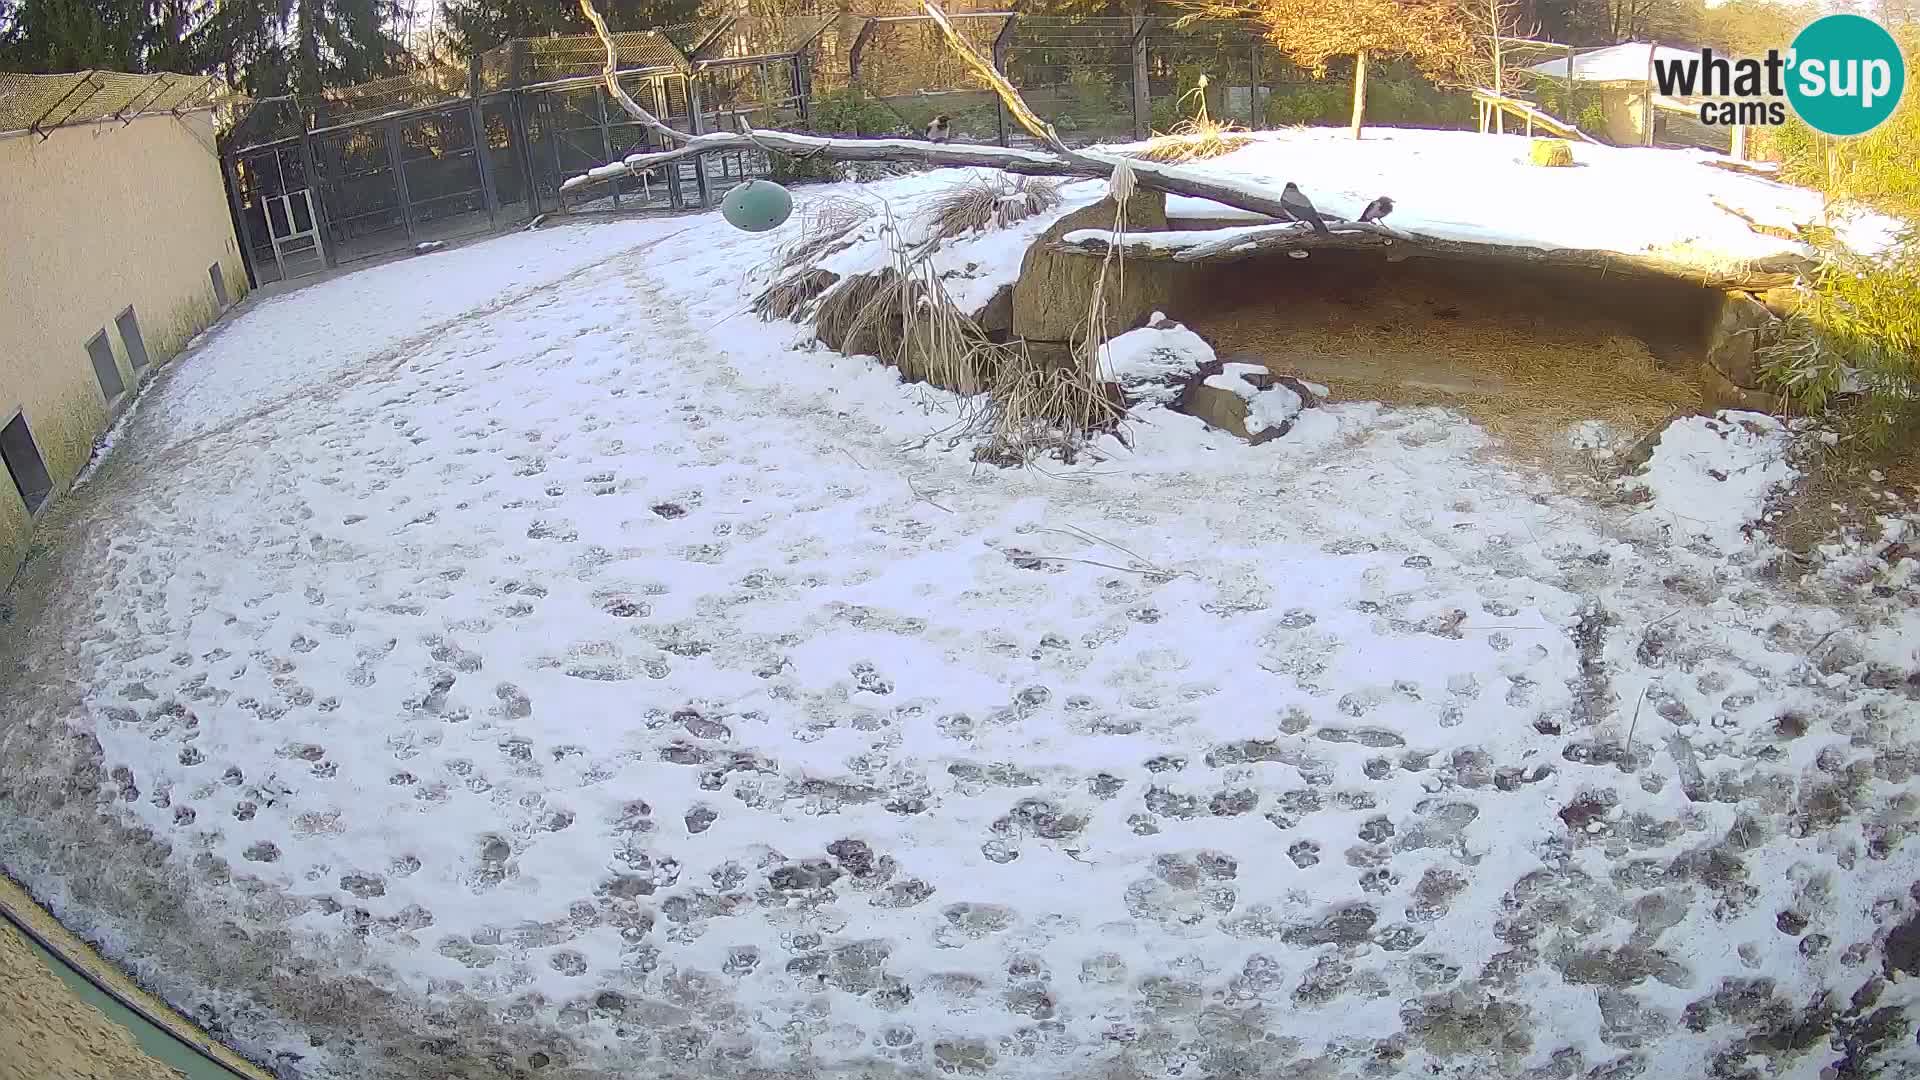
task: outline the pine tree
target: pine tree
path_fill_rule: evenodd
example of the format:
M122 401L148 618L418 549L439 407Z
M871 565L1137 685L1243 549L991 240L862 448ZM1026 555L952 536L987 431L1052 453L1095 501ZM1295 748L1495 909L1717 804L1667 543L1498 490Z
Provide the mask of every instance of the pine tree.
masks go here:
M73 71L92 68L136 72L145 70L141 63L140 37L144 24L144 9L139 0L20 0L11 12L6 38L0 41L0 66L10 70L40 73Z
M309 101L326 88L357 84L398 70L405 56L404 45L393 35L395 8L392 0L229 0L220 7L208 34L231 80L256 97L290 93Z

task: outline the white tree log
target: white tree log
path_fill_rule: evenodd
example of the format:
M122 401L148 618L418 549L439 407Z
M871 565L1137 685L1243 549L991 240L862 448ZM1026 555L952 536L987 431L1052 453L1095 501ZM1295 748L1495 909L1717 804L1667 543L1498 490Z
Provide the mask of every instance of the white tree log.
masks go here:
M1362 250L1375 252L1392 261L1419 256L1457 260L1553 265L1681 279L1709 288L1754 290L1789 284L1813 266L1812 259L1787 253L1734 265L1687 259L1683 254L1623 253L1586 249L1555 249L1440 238L1396 230L1377 223L1343 222L1324 234L1291 222L1211 230L1127 233L1123 250L1125 258L1187 263L1236 261L1289 252L1309 253L1316 250ZM1055 246L1060 251L1103 258L1112 244L1112 234L1099 228L1069 231Z

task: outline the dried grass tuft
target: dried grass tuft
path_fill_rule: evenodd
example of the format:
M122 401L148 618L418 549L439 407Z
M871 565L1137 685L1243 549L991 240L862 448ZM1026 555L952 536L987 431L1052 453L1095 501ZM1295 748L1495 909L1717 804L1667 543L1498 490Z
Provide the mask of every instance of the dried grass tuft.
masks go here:
M785 277L790 271L810 267L822 257L851 243L849 236L861 223L872 216L872 206L854 199L829 197L812 202L802 211L799 234L796 239L780 249L776 257L776 276Z
M1001 174L977 177L956 185L930 200L922 218L929 241L942 241L990 229L1000 229L1057 207L1062 203L1058 184L1051 180Z
M1129 156L1161 163L1177 164L1214 159L1236 152L1253 142L1252 135L1230 121L1214 121L1202 115L1176 124L1170 132L1156 135L1141 149L1129 152Z
M896 271L888 268L878 272L847 277L821 295L813 320L817 338L830 348L847 355L871 355L894 360L902 353L904 334L898 321L879 317L901 287Z
M948 295L929 257L938 245L931 241L908 248L890 223L885 234L894 242L892 265L877 272L850 277L828 286L819 299L812 316L817 338L827 346L848 355L873 355L898 367L908 379L924 381L962 395L959 435L984 438L976 456L985 461L1019 464L1047 451L1070 457L1089 433L1116 428L1124 415L1124 403L1116 388L1102 382L1081 349L1064 356L1036 353L1023 342L996 344Z
M808 269L793 273L775 282L756 296L751 308L762 321L793 319L803 315L819 297L840 280L839 275L823 269Z
M977 459L1005 464L1024 463L1039 454L1054 453L1069 461L1090 434L1117 429L1125 415L1125 403L1116 386L1100 381L1083 362L1050 363L1027 348L1023 341L997 347L995 375L989 390L986 421L990 439L976 451Z
M953 303L924 253L918 255L896 249L894 265L880 271L847 279L825 293L813 320L818 339L846 355L873 355L900 368L908 378L921 380L969 396L985 389L992 369L993 347L980 327Z
M1235 152L1252 142L1252 136L1234 122L1215 120L1209 116L1206 100L1207 77L1202 74L1196 86L1180 98L1180 103L1193 102L1195 111L1192 117L1181 120L1168 133L1156 133L1143 149L1130 152L1129 156L1157 162L1177 164L1216 158Z

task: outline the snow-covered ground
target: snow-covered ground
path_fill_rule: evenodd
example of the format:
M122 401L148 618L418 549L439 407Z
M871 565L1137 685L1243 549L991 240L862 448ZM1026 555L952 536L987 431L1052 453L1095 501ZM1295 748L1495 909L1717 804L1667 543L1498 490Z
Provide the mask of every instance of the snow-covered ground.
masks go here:
M977 467L953 432L955 402L871 362L798 347L800 330L743 313L780 234L746 237L710 217L541 231L365 271L256 307L172 366L111 459L50 529L54 553L30 568L0 668L0 862L146 979L287 1076L1238 1076L1815 1077L1835 1066L1917 1069L1914 1018L1916 562L1887 566L1855 548L1804 587L1772 582L1765 542L1740 532L1779 480L1774 427L1695 421L1655 454L1645 500L1596 507L1487 455L1488 436L1453 413L1348 403L1301 412L1286 437L1252 448L1155 405L1074 466Z

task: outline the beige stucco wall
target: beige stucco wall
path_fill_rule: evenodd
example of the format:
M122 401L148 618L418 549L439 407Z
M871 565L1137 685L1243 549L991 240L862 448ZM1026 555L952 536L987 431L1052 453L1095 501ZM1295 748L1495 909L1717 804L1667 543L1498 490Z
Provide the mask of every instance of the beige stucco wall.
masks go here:
M217 315L208 266L221 262L231 299L245 293L246 279L231 225L215 145L211 113L161 115L56 129L45 140L29 133L0 135L0 426L22 409L53 481L54 496L40 510L50 509L88 459L93 441L113 419L85 350L86 341L105 328L127 389L118 407L131 400L137 379L147 377ZM4 587L26 551L31 521L15 487L0 471L0 587ZM135 376L114 320L131 303L153 363Z

